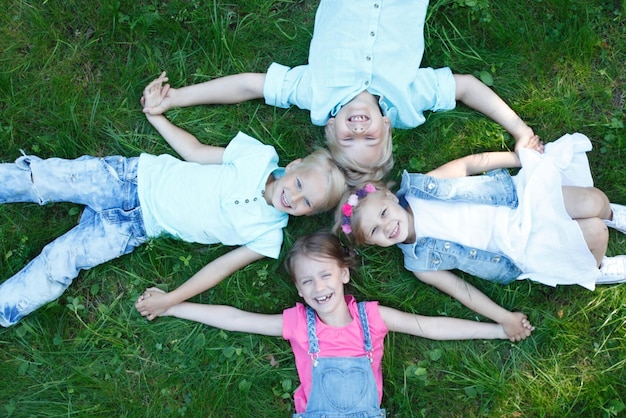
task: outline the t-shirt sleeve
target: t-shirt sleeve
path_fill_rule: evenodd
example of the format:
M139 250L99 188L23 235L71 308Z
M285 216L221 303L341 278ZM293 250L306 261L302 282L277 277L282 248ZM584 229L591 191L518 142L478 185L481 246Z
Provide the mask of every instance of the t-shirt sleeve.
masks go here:
M229 164L238 159L250 159L252 162L251 166L254 166L254 162L265 161L271 164L278 164L278 155L273 147L262 143L256 139L242 132L239 132L230 142L225 149L223 156L223 164Z
M301 304L297 303L296 306L283 310L283 339L288 340L294 339L295 335L295 331L298 329L299 317L298 311Z
M379 303L376 301L366 302L366 310L369 324L370 328L370 332L376 333L379 338L384 338L388 331L388 329L380 313L379 307Z
M252 241L246 244L246 247L255 252L269 258L278 259L283 240L283 230L278 228L277 229L273 229L263 234Z
M276 63L272 63L268 69L266 74L263 92L266 104L282 108L287 108L293 104L301 109L310 110L312 97L311 91L312 85L311 76L308 65L297 66L292 68Z
M433 111L450 110L455 108L456 104L456 83L453 75L451 69L447 67L437 69L429 68L420 68L416 78L410 87L412 91L411 94L414 109L419 112L428 110Z

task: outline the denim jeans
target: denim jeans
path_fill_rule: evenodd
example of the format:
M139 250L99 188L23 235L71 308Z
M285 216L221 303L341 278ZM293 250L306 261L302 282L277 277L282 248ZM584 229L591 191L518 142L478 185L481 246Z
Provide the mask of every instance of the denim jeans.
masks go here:
M147 240L137 193L137 173L138 159L115 156L103 158L84 156L74 160L54 158L43 160L34 156L22 156L14 163L0 163L0 203L31 202L43 205L50 202L70 202L86 206L78 224L69 231L44 247L41 253L16 274L0 285L0 325L7 327L15 324L23 317L45 304L58 298L80 272L130 252Z

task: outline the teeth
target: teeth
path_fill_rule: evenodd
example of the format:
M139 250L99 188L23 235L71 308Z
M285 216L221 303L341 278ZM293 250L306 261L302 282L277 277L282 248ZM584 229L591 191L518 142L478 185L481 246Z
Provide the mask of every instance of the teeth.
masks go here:
M355 122L360 122L367 121L368 119L368 117L363 115L357 115L349 118L350 121Z
M290 207L288 203L287 202L284 191L281 195L281 200L284 206L289 207Z
M390 236L391 237L395 237L398 232L399 226L399 224L396 224L396 226L392 232Z
M326 301L330 298L330 295L328 295L323 297L317 298L316 297L316 301L320 302L321 303L325 302Z

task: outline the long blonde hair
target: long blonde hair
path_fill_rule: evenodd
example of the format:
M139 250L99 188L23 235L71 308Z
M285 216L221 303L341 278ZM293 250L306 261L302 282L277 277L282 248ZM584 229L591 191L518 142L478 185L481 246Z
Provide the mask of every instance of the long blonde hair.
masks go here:
M346 180L349 186L354 186L369 181L379 181L383 179L388 172L393 168L394 162L392 151L392 129L390 126L387 135L381 139L382 143L382 154L378 160L370 166L363 166L359 164L346 153L346 148L340 144L333 129L325 129L327 145L334 159L339 166L344 169Z
M321 203L319 208L316 208L316 213L327 211L333 209L340 200L347 187L346 177L343 170L339 168L328 150L320 148L309 155L303 158L301 162L298 166L299 169L311 169L324 174L327 179L325 199Z

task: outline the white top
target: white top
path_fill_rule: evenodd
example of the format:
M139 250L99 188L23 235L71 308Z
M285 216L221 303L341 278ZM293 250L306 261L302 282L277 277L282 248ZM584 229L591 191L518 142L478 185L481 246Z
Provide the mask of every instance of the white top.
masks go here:
M513 179L518 193L519 204L516 209L458 202L454 203L419 199L410 196L407 200L414 213L416 233L417 237L432 237L503 254L511 258L523 272L519 279L529 279L553 286L560 284L577 284L592 290L600 273L595 259L589 250L577 222L571 219L565 210L562 193L562 185L573 185L590 188L593 184L586 154L591 148L591 143L586 136L576 133L566 135L554 142L546 145L544 155L528 149L520 150L520 156L523 167Z

